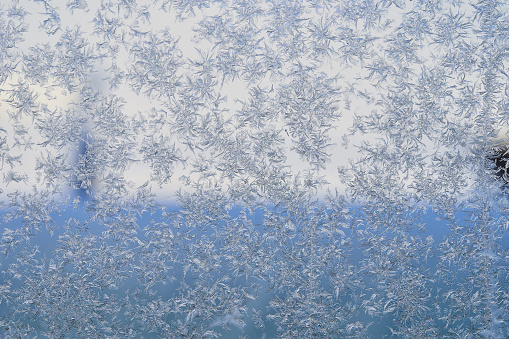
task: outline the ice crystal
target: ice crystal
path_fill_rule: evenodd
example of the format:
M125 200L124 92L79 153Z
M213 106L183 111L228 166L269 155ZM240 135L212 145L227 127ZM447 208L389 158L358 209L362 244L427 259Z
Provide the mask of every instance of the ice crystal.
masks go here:
M1 215L0 336L4 338L125 338L311 338L507 338L509 334L509 294L508 101L508 5L501 0L441 1L193 0L7 0L0 7L0 201Z

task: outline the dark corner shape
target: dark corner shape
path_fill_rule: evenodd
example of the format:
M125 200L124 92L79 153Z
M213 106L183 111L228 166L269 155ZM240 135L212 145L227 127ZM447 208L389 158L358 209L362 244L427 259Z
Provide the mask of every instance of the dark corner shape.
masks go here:
M508 171L509 163L509 144L507 145L497 145L492 147L488 153L487 158L492 162L495 175L503 180L504 186L509 186L509 175Z

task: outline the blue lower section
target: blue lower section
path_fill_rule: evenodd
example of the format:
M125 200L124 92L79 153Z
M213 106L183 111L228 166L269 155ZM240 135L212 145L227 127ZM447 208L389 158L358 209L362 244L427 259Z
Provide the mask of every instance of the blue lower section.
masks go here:
M381 218L372 221L373 206L330 208L318 204L293 210L278 206L261 206L250 211L239 207L204 212L171 206L139 214L125 209L110 215L96 214L90 204L86 203L58 213L52 212L46 223L27 225L18 218L4 225L1 286L11 286L2 290L1 321L9 325L0 329L6 335L15 330L31 337L48 334L69 337L112 336L121 334L127 337L183 337L199 331L205 337L237 338L242 335L249 338L298 337L407 337L426 326L429 337L454 337L454 331L465 331L477 326L476 332L487 337L507 338L507 275L508 233L500 224L504 221L501 215L483 215L475 211L464 211L448 221L429 209L406 214L376 212Z

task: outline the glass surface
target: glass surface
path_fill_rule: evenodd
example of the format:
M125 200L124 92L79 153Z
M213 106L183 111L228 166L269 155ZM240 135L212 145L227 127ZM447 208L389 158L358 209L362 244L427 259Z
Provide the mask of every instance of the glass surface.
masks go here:
M508 77L509 5L502 1L436 1L166 0L4 0L0 6L0 268L0 338L507 338L509 334L509 207L507 161L509 114Z

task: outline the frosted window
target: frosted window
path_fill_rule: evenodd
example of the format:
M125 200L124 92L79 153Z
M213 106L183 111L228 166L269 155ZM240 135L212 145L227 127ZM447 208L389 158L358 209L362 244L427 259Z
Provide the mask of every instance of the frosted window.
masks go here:
M509 334L509 197L507 189L509 110L509 5L503 1L365 0L354 1L246 0L4 0L0 7L0 196L1 217L0 338L340 338L507 338Z

